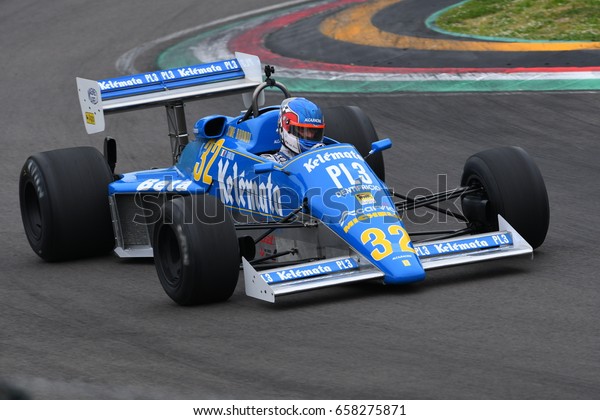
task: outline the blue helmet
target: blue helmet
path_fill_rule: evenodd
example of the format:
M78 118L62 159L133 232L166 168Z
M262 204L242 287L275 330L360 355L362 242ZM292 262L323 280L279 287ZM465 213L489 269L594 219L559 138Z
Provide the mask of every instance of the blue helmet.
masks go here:
M303 153L322 141L325 127L324 120L322 112L318 106L304 98L299 97L297 98L288 98L283 101L281 106L278 124L278 130L283 144L294 153Z

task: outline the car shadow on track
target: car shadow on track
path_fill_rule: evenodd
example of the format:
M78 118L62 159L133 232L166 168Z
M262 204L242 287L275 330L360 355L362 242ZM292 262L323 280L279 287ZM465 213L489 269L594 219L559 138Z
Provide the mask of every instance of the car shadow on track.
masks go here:
M346 303L352 301L378 299L391 296L401 298L425 294L435 288L448 287L477 282L483 283L493 281L508 280L526 273L530 270L525 267L503 265L499 262L493 262L486 265L477 265L458 267L435 272L429 272L425 280L418 283L395 285L384 285L379 282L373 281L340 286L331 288L283 297L274 304L264 304L267 308L278 311L332 304L339 302Z
M394 285L385 285L378 281L372 281L350 284L286 296L279 298L275 304L259 301L245 295L243 272L241 270L236 290L228 303L239 302L239 298L245 300L252 306L259 305L270 310L278 311L332 304L377 299L387 296L392 296L400 298L425 294L435 289L445 287L455 287L462 284L507 281L515 277L525 275L533 269L532 262L524 257L519 259L492 261L485 264L474 264L427 272L425 280L417 283ZM152 267L154 263L152 258L137 258L133 259L117 259L117 263L131 268L140 267ZM543 253L536 252L536 257L543 258ZM229 304L225 302L217 305Z

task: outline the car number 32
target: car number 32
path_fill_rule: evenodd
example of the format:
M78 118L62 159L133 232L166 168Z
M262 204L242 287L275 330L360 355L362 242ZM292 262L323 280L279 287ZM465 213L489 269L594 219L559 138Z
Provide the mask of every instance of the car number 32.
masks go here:
M388 233L391 238L389 239L385 232L378 228L369 228L362 232L360 238L363 245L370 244L373 248L370 254L374 260L378 261L392 254L393 250L393 244L390 239L396 240L399 245L401 251L406 252L415 253L415 251L410 244L410 237L404 228L399 225L392 225L387 228Z

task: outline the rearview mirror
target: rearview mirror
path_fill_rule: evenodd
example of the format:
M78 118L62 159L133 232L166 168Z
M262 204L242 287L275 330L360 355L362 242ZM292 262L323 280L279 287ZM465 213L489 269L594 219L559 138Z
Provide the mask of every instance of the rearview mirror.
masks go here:
M392 144L391 140L388 138L380 140L379 140L372 143L370 152L364 157L365 160L370 156L375 153L377 153L387 149L391 148Z
M375 153L388 149L392 147L392 143L390 139L386 138L372 143L372 148L370 152L369 151L369 155Z

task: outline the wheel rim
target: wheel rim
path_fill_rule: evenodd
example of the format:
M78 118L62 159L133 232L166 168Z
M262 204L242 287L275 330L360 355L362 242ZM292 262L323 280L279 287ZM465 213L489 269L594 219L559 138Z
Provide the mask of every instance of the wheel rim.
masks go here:
M181 251L177 237L172 225L161 225L158 235L158 243L157 256L159 265L163 275L162 277L170 287L177 288L180 283L183 268L183 264L181 256Z
M482 188L479 192L469 194L469 196L481 200L488 200L493 208L495 204L490 198L487 190L479 175L473 174L467 179L466 186L471 187ZM469 225L477 231L486 231L494 228L495 220L494 210L490 212L491 208L488 209L485 214L475 220L470 220Z
M42 236L43 227L42 222L42 215L38 196L34 185L30 181L25 185L24 198L24 206L25 226L28 232L35 241L39 241Z
M481 198L482 199L490 200L490 198L487 190L484 184L478 176L474 175L472 175L468 180L466 185L470 188L480 188L480 191L470 194Z

